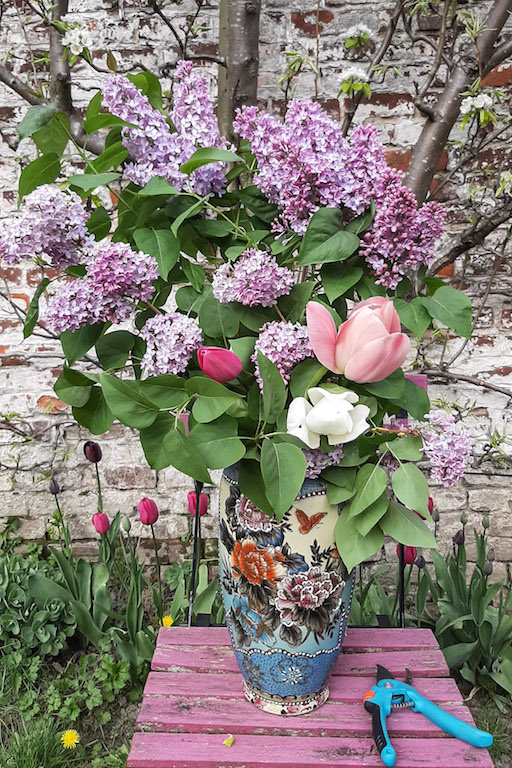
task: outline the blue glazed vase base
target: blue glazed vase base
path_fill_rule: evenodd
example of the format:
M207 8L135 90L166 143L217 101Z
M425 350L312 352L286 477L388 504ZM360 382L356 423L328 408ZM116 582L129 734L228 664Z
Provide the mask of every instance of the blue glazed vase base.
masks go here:
M302 697L298 696L281 697L277 696L270 696L248 685L244 679L243 685L244 689L244 693L248 701L267 713L285 716L297 716L304 715L317 709L326 702L329 696L329 690L326 685L320 690L311 695Z

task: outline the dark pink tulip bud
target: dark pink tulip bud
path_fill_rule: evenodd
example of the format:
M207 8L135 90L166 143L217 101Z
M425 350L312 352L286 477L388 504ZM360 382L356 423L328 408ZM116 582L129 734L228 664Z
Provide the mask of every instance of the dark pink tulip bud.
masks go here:
M148 498L143 498L138 504L138 508L140 520L144 525L153 525L157 521L159 514L158 508L155 502Z
M110 526L110 522L108 517L106 513L95 513L92 517L92 522L95 529L99 534L105 534L109 530Z
M461 529L454 535L453 540L454 544L458 546L460 546L464 545L465 540L465 536L464 531Z
M409 546L404 546L404 563L408 565L412 565L415 561L417 557L417 548ZM399 558L399 545L397 545L396 553Z
M428 499L428 510L430 515L432 516L434 511L434 503L433 498L429 496Z
M199 348L197 352L198 362L201 369L207 376L216 381L221 383L225 383L237 378L242 370L242 361L232 351L217 347L206 347L204 346Z
M196 512L197 500L197 496L195 491L189 492L187 497L188 503L188 508L191 515L195 516ZM208 496L202 493L201 492L199 499L199 516L201 517L207 512L209 501Z
M99 444L93 441L87 441L84 445L84 453L86 457L89 461L93 463L97 463L101 460L102 456L102 452Z
M187 413L182 413L178 415L178 419L184 424L185 428L185 434L188 435L189 431L189 414Z
M59 485L54 477L53 476L50 480L49 487L50 493L53 495L57 495L60 491Z

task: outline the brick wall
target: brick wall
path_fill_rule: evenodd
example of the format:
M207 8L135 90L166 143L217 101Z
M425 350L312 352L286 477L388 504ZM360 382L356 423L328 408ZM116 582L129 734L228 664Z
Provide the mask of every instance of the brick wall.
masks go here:
M42 539L54 506L44 478L53 469L63 490L63 503L81 552L88 554L97 546L89 520L96 507L92 466L84 460L81 445L90 436L74 424L70 411L55 399L52 389L63 363L58 344L38 334L23 342L21 327L12 308L0 296L0 411L13 428L0 430L0 520L13 513L21 517L23 537ZM135 518L135 505L144 494L155 499L163 511L158 526L164 560L171 563L187 551L192 526L185 502L192 481L171 469L156 474L145 465L138 440L131 431L115 424L101 439L105 458L100 465L105 484L105 507L111 515L119 509ZM155 72L178 58L172 39L162 22L146 10L143 3L129 3L124 0L81 0L70 7L81 11L97 42L96 62L103 65L106 49L112 50L121 68L139 62ZM449 546L464 509L470 524L480 525L483 514L490 514L490 532L496 551L495 574L505 578L512 555L512 533L508 462L501 468L476 462L465 482L451 490L431 487L442 517L439 527L442 550ZM376 86L370 103L362 102L356 119L378 125L392 165L405 169L424 120L413 107L413 84L427 69L425 44L419 42L412 53L395 48L393 61L404 77L386 76L384 84ZM473 338L455 364L455 370L512 389L512 278L509 263L503 265L478 320ZM275 83L283 67L282 50L316 51L314 0L262 0L259 99L272 112L283 113L283 98ZM391 1L377 0L371 3L346 0L328 0L321 4L320 75L317 82L319 99L334 117L342 117L345 104L337 100L340 69L355 62L344 60L338 34L347 27L361 21L381 34L391 13ZM15 94L0 84L0 203L3 216L15 208L19 167L34 155L30 139L15 146L15 127L27 107ZM474 412L465 422L475 438L475 454L481 456L489 428L511 431L507 396L458 382L445 386L431 386L431 394L460 404L475 403ZM14 4L7 4L1 25L0 55L13 48L19 73L27 70L23 60L26 47ZM483 254L464 267L457 263L453 283L466 289L478 308L489 266L489 256ZM26 308L39 278L38 270L3 269L3 288L17 305ZM210 29L201 32L191 47L197 53L215 53L218 29L216 1L207 2L199 20ZM76 67L74 97L80 107L88 102L101 76L82 63ZM307 70L300 77L297 95L305 99L315 92L315 75ZM181 27L195 5L189 0L173 8L173 23ZM511 80L512 67L504 65L488 81L507 90ZM45 50L45 31L36 25L28 33L33 50ZM492 167L503 154L502 145L491 145L484 160ZM215 537L214 514L204 518L206 536ZM205 71L215 86L215 66L207 66ZM445 152L439 170L454 160ZM450 351L455 352L461 341L449 341ZM216 491L212 488L212 511L216 511ZM464 222L454 222L451 239ZM394 559L394 546L388 546L387 556Z

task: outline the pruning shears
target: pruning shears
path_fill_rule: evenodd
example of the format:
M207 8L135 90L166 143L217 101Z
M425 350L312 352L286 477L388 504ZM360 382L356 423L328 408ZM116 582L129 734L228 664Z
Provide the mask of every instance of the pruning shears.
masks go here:
M410 684L411 678L409 670L407 670L407 683L396 680L388 670L377 664L377 683L363 697L364 707L372 716L372 727L375 743L385 766L394 767L396 759L396 754L390 742L386 726L386 719L393 709L409 708L422 714L429 720L447 733L475 747L486 748L492 744L493 738L491 734L480 730L462 721L448 713L423 696Z

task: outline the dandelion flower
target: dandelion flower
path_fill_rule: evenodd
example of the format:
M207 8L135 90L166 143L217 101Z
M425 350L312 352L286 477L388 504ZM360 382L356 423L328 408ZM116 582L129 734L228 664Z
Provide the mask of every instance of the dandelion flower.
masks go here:
M61 737L62 746L66 749L75 749L79 742L80 738L78 732L75 730L66 730Z
M172 616L168 615L162 617L162 625L165 627L170 627L172 626L174 622Z

